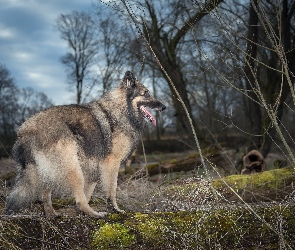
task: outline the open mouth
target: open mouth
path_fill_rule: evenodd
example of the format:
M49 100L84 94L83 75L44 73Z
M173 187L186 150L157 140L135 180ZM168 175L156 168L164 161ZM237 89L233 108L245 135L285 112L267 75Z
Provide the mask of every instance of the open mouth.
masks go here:
M156 120L152 114L147 110L146 106L142 105L141 107L140 105L140 110L142 113L146 121L151 122L155 127L156 125Z

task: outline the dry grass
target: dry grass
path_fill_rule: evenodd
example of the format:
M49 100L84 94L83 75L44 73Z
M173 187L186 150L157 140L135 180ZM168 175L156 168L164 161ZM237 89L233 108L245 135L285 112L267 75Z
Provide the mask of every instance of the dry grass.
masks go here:
M1 218L0 223L0 249L75 249L79 248L88 249L93 249L91 244L95 242L95 249L123 249L122 244L127 249L238 249L292 249L292 211L290 207L294 207L294 192L279 202L259 203L250 205L257 214L252 213L246 206L231 202L220 192L214 193L211 187L211 181L203 178L189 178L171 182L151 183L148 178L143 177L136 179L128 178L120 183L118 190L118 202L120 207L126 210L126 214L110 214L106 219L100 220L90 218L77 212L75 208L73 199L57 200L53 202L56 209L63 214L62 218L55 220L47 220L42 214L41 204L35 204L19 217ZM106 207L99 191L97 189L90 205L101 211L105 211Z

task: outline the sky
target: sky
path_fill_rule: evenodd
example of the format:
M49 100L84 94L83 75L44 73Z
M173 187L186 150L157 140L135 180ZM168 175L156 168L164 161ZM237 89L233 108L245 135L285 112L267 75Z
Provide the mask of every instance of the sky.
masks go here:
M0 0L0 64L4 64L10 72L18 87L31 87L37 91L44 92L55 105L74 103L74 94L69 92L65 67L59 59L67 52L67 46L66 42L60 39L59 32L53 28L56 19L61 14L70 14L73 10L82 11L89 11L92 7L92 0Z

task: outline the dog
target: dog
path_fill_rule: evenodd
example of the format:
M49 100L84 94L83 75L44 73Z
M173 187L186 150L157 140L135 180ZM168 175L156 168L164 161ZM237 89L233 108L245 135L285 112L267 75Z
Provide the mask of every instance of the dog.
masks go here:
M99 99L90 103L79 105L67 105L55 106L36 114L23 123L18 130L16 142L12 150L12 155L15 160L18 174L14 188L7 198L4 214L10 214L15 213L37 199L43 200L45 216L50 217L59 216L52 206L51 193L62 195L68 192L75 198L77 208L91 217L104 217L107 212L97 212L88 205L95 187L100 182L107 199L116 212L125 212L118 207L116 200L117 178L120 165L122 161L126 160L136 147L144 130L147 121L156 126L156 120L148 109L162 111L166 108L164 104L152 97L148 89L136 79L132 72L127 71L119 85Z
M243 163L244 169L242 169L241 174L251 174L259 172L263 172L265 169L265 162L264 158L260 152L256 150L253 150L243 157Z

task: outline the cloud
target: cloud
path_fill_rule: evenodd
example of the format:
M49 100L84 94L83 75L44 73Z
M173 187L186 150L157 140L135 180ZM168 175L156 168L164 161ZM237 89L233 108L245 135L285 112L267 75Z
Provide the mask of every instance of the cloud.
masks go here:
M4 24L0 23L0 39L13 39L15 37L15 33L13 29L10 28L5 26Z
M62 12L66 14L76 10L89 10L91 7L91 1L79 0L67 1L69 0L52 0L48 1L30 0L2 0L0 12L0 50L1 52L0 63L4 63L19 87L31 87L46 94L56 104L65 104L73 101L71 93L68 93L68 87L66 81L66 75L64 67L60 61L60 57L66 53L67 49L67 44L60 39L58 31L54 30L53 26L56 19Z

